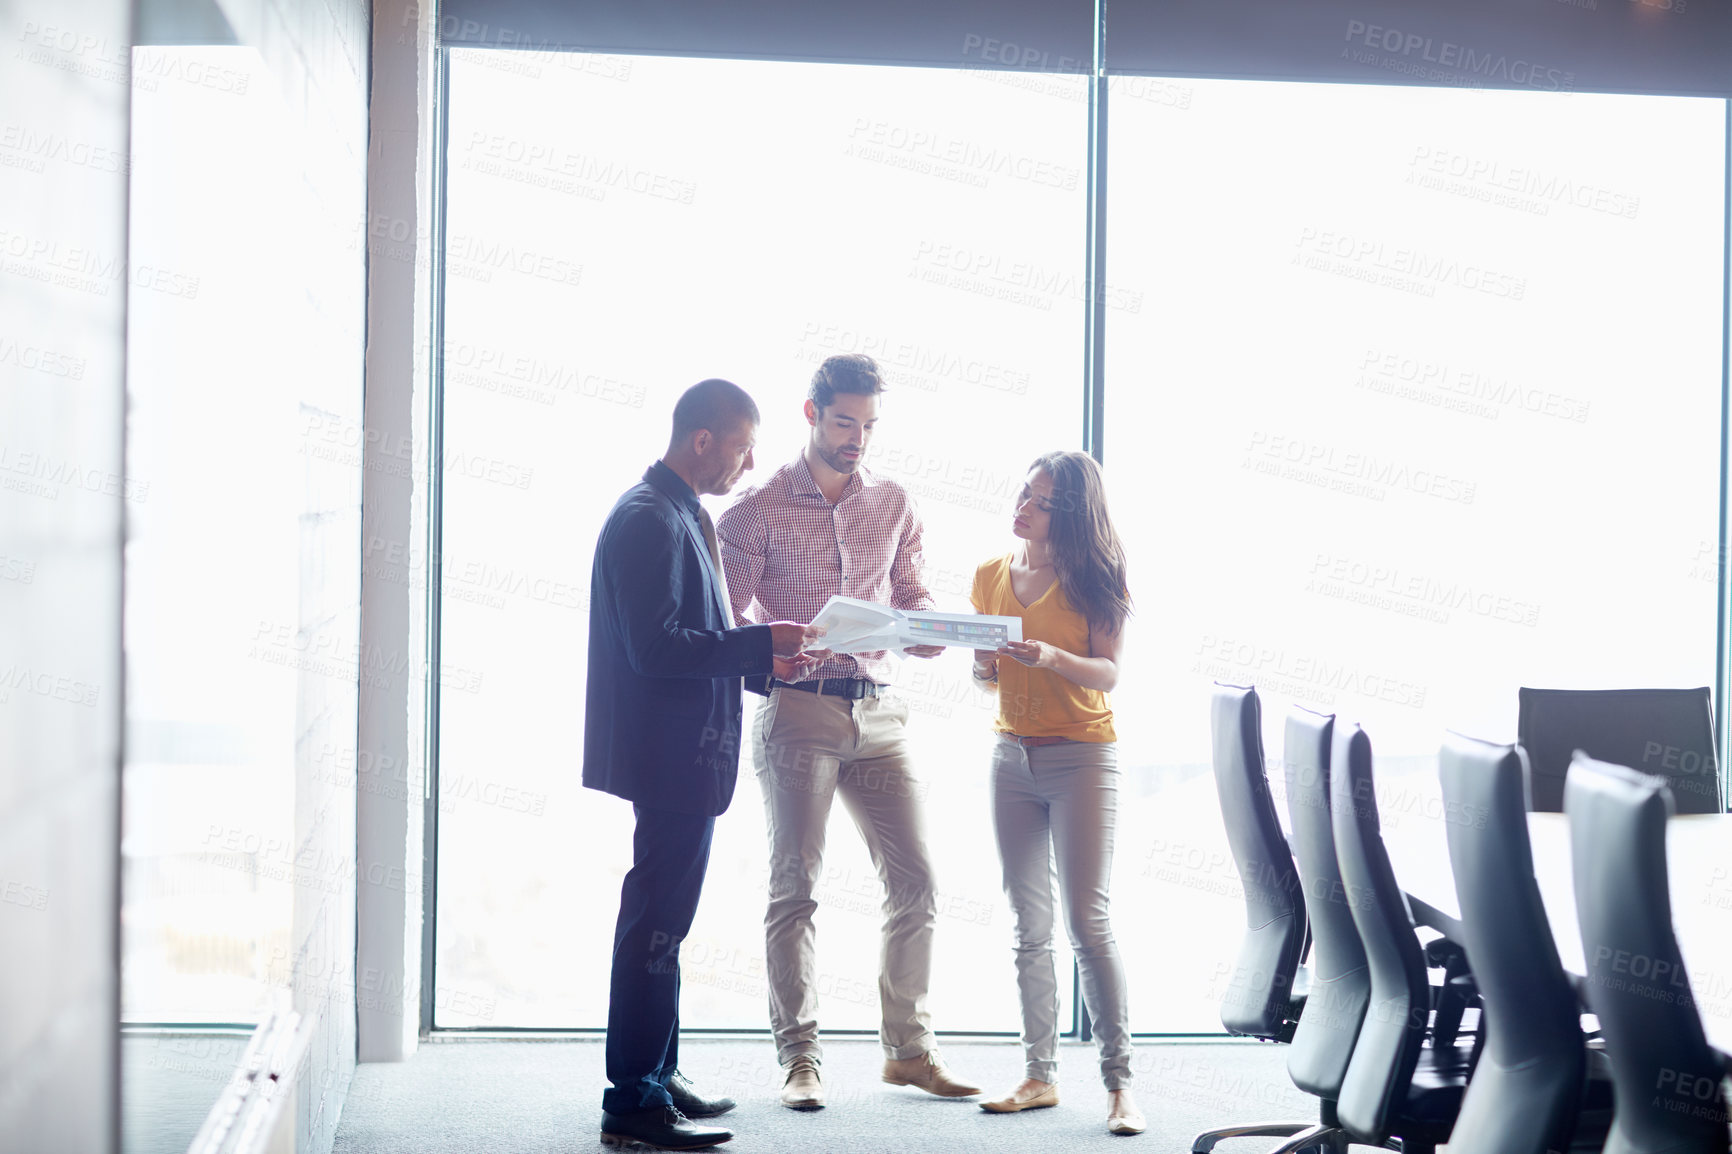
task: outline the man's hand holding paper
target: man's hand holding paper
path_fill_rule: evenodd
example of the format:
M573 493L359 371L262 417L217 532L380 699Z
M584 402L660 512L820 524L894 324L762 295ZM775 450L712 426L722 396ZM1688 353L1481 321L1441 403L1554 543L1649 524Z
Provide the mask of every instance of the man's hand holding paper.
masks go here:
M773 677L789 682L801 679L831 654L831 649L814 648L826 631L816 624L801 625L795 622L772 623Z

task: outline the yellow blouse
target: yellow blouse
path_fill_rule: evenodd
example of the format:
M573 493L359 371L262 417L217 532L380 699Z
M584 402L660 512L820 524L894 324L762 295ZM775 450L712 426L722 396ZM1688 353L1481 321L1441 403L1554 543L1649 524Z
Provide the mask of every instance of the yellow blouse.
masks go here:
M999 708L994 730L1026 737L1056 736L1084 742L1114 742L1116 737L1108 694L1083 687L1050 670L1031 668L1007 655L997 659ZM1021 617L1024 640L1039 640L1083 657L1089 656L1088 624L1084 615L1070 605L1057 581L1031 605L1024 607L1013 591L1010 575L1012 555L1008 554L982 563L975 574L971 598L977 613Z

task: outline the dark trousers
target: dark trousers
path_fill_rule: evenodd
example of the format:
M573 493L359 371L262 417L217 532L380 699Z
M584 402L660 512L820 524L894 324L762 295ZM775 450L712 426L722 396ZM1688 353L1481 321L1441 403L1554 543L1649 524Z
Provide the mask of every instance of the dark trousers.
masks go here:
M616 1115L671 1106L666 1083L677 1068L680 988L679 948L693 921L707 867L715 818L635 806L634 864L624 879L614 942L606 1046L606 1072L611 1085L603 1094L603 1110Z

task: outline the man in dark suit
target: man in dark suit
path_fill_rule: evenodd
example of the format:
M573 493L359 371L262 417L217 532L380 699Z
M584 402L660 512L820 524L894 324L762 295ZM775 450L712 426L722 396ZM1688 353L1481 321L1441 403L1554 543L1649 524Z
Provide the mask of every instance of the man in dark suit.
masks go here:
M730 1130L692 1122L733 1108L731 1099L704 1099L677 1071L679 948L692 923L706 870L715 817L726 809L734 792L740 740L742 676L799 675L814 659L800 654L809 641L807 627L790 621L734 629L712 521L698 501L701 494L725 495L751 466L759 413L751 397L731 382L711 378L688 389L675 406L669 450L617 503L600 532L592 573L583 783L633 802L636 821L633 866L624 879L613 950L606 1056L610 1087L603 1094L602 1139L607 1144L639 1142L662 1149L693 1149L729 1140Z

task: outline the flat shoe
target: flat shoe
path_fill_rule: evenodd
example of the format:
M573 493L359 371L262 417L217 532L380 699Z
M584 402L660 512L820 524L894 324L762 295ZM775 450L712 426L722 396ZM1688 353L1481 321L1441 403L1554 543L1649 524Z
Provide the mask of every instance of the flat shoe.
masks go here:
M1147 1125L1145 1117L1139 1113L1109 1115L1107 1129L1109 1133L1117 1135L1134 1135L1146 1131Z
M1053 1083L1034 1097L1018 1100L1013 1094L1001 1099L979 1103L982 1110L994 1113L1013 1113L1031 1109L1050 1107L1060 1104L1057 1084Z

